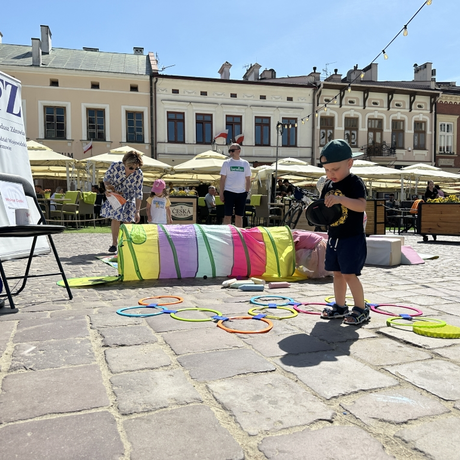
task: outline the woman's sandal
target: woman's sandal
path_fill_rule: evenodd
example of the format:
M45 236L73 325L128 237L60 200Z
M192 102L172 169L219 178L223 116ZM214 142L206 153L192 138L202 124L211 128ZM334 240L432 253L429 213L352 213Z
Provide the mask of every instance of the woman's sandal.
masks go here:
M367 305L364 309L357 307L353 307L352 311L344 317L343 322L344 324L355 325L359 325L370 320L370 309Z
M321 318L326 319L339 319L343 318L350 313L347 306L342 307L337 305L338 304L334 304L330 307L326 307L321 314Z

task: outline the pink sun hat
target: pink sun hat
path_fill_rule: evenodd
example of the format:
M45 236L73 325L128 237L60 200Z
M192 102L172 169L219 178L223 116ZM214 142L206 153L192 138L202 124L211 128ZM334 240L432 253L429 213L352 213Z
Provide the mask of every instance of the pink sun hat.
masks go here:
M165 189L166 185L164 180L158 179L154 182L152 189L151 190L151 191L156 194L159 194Z

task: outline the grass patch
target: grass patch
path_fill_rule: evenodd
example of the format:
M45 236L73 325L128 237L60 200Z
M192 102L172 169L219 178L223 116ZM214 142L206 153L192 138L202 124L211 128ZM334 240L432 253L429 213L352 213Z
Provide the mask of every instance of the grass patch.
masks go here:
M66 228L63 233L89 233L96 234L107 233L111 233L111 228L108 226L101 227L99 226L94 227L90 226L89 227L85 227L77 229L71 228Z

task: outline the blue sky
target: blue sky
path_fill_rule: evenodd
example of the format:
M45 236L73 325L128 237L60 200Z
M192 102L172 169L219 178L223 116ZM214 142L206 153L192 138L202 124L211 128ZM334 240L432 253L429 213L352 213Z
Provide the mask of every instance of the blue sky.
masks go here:
M26 0L20 3L20 11L7 15L4 8L0 20L3 43L30 45L32 37L40 37L40 24L50 25L53 47L80 49L84 47L96 47L102 51L131 53L134 46L159 54L160 67L174 66L164 69L165 74L219 78L218 70L225 61L232 63L231 78L241 79L247 65L258 62L263 68L274 68L279 76L308 74L314 66L325 75L324 70L332 73L335 68L343 75L356 64L362 69L374 59L423 4L423 0L329 0L324 2L308 0L292 0L285 2L271 0L261 1L236 0L232 1L204 0L194 2L182 0L166 1L138 0L134 2L97 0L44 1ZM390 59L378 58L380 80L413 80L413 64L432 62L439 81L456 81L460 87L460 63L458 59L460 44L457 22L460 15L460 2L456 0L434 0L430 6L426 5L408 26L409 36L400 35L386 51Z

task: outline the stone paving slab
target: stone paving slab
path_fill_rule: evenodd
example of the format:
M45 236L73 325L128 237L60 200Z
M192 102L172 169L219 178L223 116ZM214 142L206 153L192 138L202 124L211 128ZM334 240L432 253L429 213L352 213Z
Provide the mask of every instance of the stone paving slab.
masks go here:
M457 417L448 417L400 430L395 433L395 436L404 440L404 441L413 445L415 449L423 454L428 458L436 460L456 460L460 459L460 438L458 434L460 431L460 419Z
M451 346L434 350L436 354L448 359L448 360L460 363L460 345L453 345Z
M387 454L381 444L362 429L351 426L335 426L312 431L306 430L291 434L266 438L260 443L259 448L268 460L301 460L309 459L360 460L387 460L394 457Z
M213 321L195 322L177 320L173 318L168 314L164 314L157 316L144 319L152 329L156 332L166 332L182 330L193 330L199 328L210 328L217 327ZM195 319L200 318L206 319L204 318L208 317L202 313L198 312L193 312Z
M39 370L95 363L95 358L90 340L85 338L67 339L41 342L25 343L17 344L14 349L10 371L25 370Z
M388 327L380 330L380 333L391 338L422 348L429 350L432 349L432 350L445 347L449 347L455 345L460 345L460 339L451 339L435 338L414 333L409 327L404 328Z
M8 322L0 322L0 357L2 356L6 349L11 336L13 331L15 327L15 322L10 321Z
M265 375L254 375L209 383L208 386L218 401L234 416L237 421L248 434L253 436L263 432L276 431L297 426L308 425L320 420L331 422L335 413L321 402L318 398L307 392L295 383L283 376L276 374Z
M215 327L211 328L171 332L162 334L163 339L172 349L178 355L189 353L198 353L207 351L237 348L244 346L241 340L234 334L228 333L219 328Z
M445 400L460 400L460 385L457 384L460 382L460 366L456 364L441 360L433 359L432 360L387 367L387 370L393 374L401 377L418 387L424 389L437 396Z
M90 319L91 327L98 330L104 328L108 327L127 326L140 325L144 325L145 323L143 318L129 317L123 316L116 314L116 309L111 309L111 311L105 311L101 313L90 315Z
M49 318L47 319L42 319L26 320L20 321L14 339L14 343L37 341L46 341L52 339L64 339L72 337L87 337L89 333L86 320L85 318L73 319L61 319L63 318L53 319Z
M398 384L397 380L372 369L348 356L341 355L340 352L323 352L307 353L300 355L289 355L273 359L285 370L296 375L302 381L321 396L327 399L354 393L359 391L382 388L393 386Z
M171 370L161 370L138 372L132 372L111 377L112 388L117 398L118 408L121 414L131 414L144 412L166 408L170 405L184 405L202 401L201 397L186 378L184 372L178 368Z
M0 454L0 459L35 460L66 459L87 459L110 460L122 458L125 450L120 438L114 417L106 411L101 412L64 416L52 419L39 420L0 427L0 436L2 440L2 448Z
M105 351L105 356L109 370L113 373L118 373L143 370L146 369L155 369L166 366L171 365L171 360L161 348L155 344L148 344L144 345L131 346L107 349Z
M103 384L100 371L97 365L75 367L14 374L7 375L3 380L0 396L0 423L24 420L49 414L67 413L92 409L107 406L109 402L106 390Z
M184 368L188 370L192 378L201 381L215 380L250 373L272 371L276 369L274 365L259 356L253 351L245 349L233 349L228 350L205 353L186 355L178 357L178 361Z
M132 325L134 326L118 327L110 327L102 328L98 331L102 338L103 345L109 347L123 346L138 345L150 343L156 343L158 339L155 336L151 328L145 325Z
M227 430L220 425L210 408L199 405L193 405L161 412L124 421L124 426L129 440L132 446L132 454L130 458L134 460L165 460L178 459L223 460L243 460L245 456L241 447L232 437Z
M347 410L368 425L375 425L376 421L383 421L395 424L400 424L420 418L448 413L449 409L447 408L437 400L423 395L417 391L410 389L399 388L386 391L373 393L358 398L350 404L341 404L343 408Z

